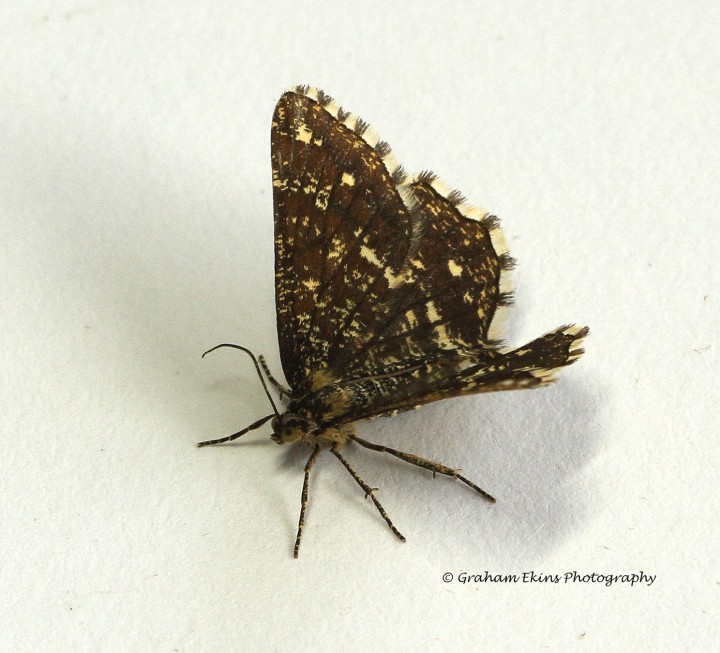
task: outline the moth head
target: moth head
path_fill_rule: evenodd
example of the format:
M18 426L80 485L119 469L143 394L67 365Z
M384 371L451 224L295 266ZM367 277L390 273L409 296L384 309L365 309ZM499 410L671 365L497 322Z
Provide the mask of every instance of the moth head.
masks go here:
M291 413L284 413L273 418L271 424L273 431L271 436L272 440L279 444L289 443L320 432L319 426L312 420L303 416Z

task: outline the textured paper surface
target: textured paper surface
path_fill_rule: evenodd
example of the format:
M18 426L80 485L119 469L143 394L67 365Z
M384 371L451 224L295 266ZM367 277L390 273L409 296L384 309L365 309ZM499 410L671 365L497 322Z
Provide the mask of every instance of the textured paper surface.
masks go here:
M6 3L0 10L0 430L3 448L0 476L0 649L11 651L436 651L711 650L718 638L717 422L718 236L718 9L716 3L410 3L131 3L111 2ZM274 318L269 130L273 105L286 86L315 83L371 123L410 172L430 168L474 203L499 214L518 267L516 305L508 323L508 341L518 344L568 321L591 325L586 355L548 389L474 397L435 404L417 412L362 425L363 436L454 465L499 499L490 507L462 485L362 450L347 453L409 540L399 544L335 459L325 454L316 466L300 559L291 556L306 451L272 444L265 429L226 448L196 450L194 442L231 433L268 412L250 362L229 350L200 361L202 351L222 341L238 342L264 354L279 373ZM459 574L651 574L655 583L458 582Z

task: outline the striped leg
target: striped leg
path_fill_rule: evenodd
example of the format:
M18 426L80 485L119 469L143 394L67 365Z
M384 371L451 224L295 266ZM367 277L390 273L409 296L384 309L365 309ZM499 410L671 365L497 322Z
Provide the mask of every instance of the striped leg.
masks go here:
M258 359L263 371L273 386L277 389L282 399L283 395L291 399L292 397L290 389L285 386L276 380L271 373L263 356L259 354Z
M259 428L269 420L275 416L273 413L260 419L249 426L234 434L221 438L200 442L196 445L199 447L203 447L211 445L215 445L234 440L240 437L246 433Z
M337 446L333 446L331 450L334 455L336 456L362 489L364 490L366 497L369 496L393 533L402 541L406 541L406 539L393 524L383 507L374 495L374 489L369 487L359 476L345 459L339 452Z
M497 502L495 498L480 488L474 483L459 473L459 470L454 469L433 461L428 460L415 455L399 451L385 446L372 443L365 440L355 435L351 435L350 438L362 446L372 450L390 454L414 465L430 470L433 474L438 473L457 479L464 483L473 489L486 499L494 503Z
M305 472L301 498L301 508L296 539L294 546L294 557L297 558L299 553L299 548L304 526L306 508L308 499L309 475L321 449L321 447L318 443L313 450L305 466L304 472Z

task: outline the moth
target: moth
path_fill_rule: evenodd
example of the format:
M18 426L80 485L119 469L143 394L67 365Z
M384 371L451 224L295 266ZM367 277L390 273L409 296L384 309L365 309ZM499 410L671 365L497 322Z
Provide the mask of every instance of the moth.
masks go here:
M567 324L518 348L507 348L501 343L502 314L512 301L509 272L514 266L496 217L468 204L460 192L451 190L429 171L410 176L396 162L389 148L361 118L343 110L337 102L318 88L299 86L283 94L275 107L271 135L275 246L275 286L277 326L281 364L289 388L275 380L262 359L243 346L225 343L213 348L234 347L250 355L274 411L230 436L198 443L200 447L231 441L271 421L272 439L279 444L302 442L312 450L305 465L294 557L298 556L307 507L310 473L322 449L328 449L372 501L394 535L405 541L374 493L344 456L349 444L388 454L432 472L457 479L491 502L496 499L452 467L360 438L354 422L409 410L437 400L485 392L538 387L552 381L557 370L574 362L583 352L580 344L589 329ZM288 403L283 412L277 408L260 369Z

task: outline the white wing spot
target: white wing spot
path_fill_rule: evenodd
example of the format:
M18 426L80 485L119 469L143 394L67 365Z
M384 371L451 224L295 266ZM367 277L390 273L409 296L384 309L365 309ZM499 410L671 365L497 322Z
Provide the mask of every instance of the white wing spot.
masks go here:
M441 348L446 349L450 349L453 347L446 329L445 325L441 324L434 329L438 337L437 341Z
M369 248L367 246L363 245L360 250L361 256L371 263L379 267L383 267L383 263L378 259L375 252Z
M448 262L448 267L451 274L456 277L460 277L462 273L463 269L461 265L456 264L455 260L450 259Z
M409 278L407 272L396 275L393 272L389 267L385 269L384 275L388 283L390 288L394 288L398 286L404 282Z
M302 124L298 126L296 136L296 140L309 144L311 140L312 136L312 131L307 128L306 126Z
M318 281L312 279L308 279L308 280L303 281L303 285L307 287L310 291L314 291L319 285Z
M328 185L317 193L315 205L322 210L326 210L328 205L329 201L330 194L332 190L332 185Z
M328 259L337 259L341 257L345 252L345 248L342 242L336 239L333 239L332 244L333 247L328 254Z
M431 323L436 322L440 320L440 315L437 311L435 307L434 302L431 301L426 303L427 311L427 316Z
M353 175L348 173L343 173L341 180L341 183L350 186L354 186L355 184L355 179Z

